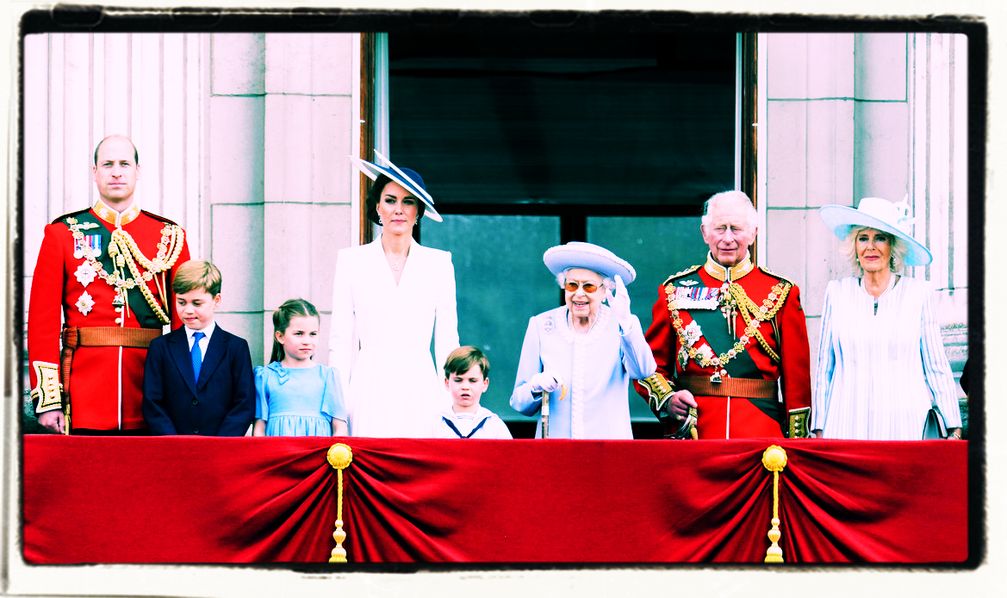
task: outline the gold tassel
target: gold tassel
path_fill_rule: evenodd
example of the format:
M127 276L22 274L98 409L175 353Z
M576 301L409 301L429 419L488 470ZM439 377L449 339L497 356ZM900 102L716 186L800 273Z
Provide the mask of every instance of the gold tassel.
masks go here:
M778 512L779 502L779 474L786 467L787 461L786 451L778 445L772 445L763 452L762 463L765 468L773 472L773 514L771 522L771 528L767 534L772 544L767 550L764 562L769 563L784 563L783 552L778 544L781 534L779 527L780 523Z
M326 458L328 462L337 472L337 516L333 538L337 545L332 549L329 561L331 563L347 563L347 554L342 545L346 538L346 533L343 529L342 511L343 499L343 470L352 463L352 449L347 445L340 442L331 446L327 453Z

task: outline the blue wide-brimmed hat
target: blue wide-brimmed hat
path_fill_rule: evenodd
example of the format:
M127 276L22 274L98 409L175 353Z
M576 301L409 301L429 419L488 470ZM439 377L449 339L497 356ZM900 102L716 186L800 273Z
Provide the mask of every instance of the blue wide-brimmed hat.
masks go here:
M871 228L888 233L900 239L907 247L905 263L911 266L921 266L929 264L932 260L932 255L926 247L914 239L910 233L912 220L909 214L909 205L907 201L896 203L879 197L863 197L856 208L840 205L827 205L820 208L820 215L825 224L839 239L845 239L853 228L860 227Z
M372 180L376 180L379 176L384 175L401 186L425 204L424 215L436 222L440 222L444 220L434 207L434 200L428 192L421 176L414 170L407 168L399 168L386 157L376 150L374 152L378 162L386 164L384 166L349 155L351 160L357 168Z
M600 246L591 243L575 241L552 247L545 251L543 258L545 265L555 276L570 268L582 268L594 271L606 278L613 278L618 274L622 279L624 284L628 285L636 278L636 271L630 263L620 258L612 252Z

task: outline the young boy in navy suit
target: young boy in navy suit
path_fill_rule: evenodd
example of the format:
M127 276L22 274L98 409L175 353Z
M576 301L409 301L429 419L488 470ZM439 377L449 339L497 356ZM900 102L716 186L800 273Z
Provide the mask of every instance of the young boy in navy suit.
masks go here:
M255 387L249 348L245 340L221 329L214 321L214 315L220 301L221 275L217 267L206 261L190 260L179 267L173 281L176 310L184 326L151 341L146 358L143 387L143 414L151 433L157 435L187 434L213 436L244 436L254 418Z

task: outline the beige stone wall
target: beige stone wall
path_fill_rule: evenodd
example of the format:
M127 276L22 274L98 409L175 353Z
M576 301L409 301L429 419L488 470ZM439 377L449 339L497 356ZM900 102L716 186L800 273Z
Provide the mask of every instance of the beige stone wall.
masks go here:
M222 293L226 302L221 319L249 339L257 364L268 358L272 334L271 311L286 299L300 296L313 302L323 314L319 355L326 355L334 259L336 250L352 244L355 181L347 156L353 152L358 126L354 126L358 36L347 34L292 35L288 34L212 35L213 92L210 98L210 169L213 175L209 200L212 209L210 254L233 283L226 285L234 294Z
M880 196L897 201L908 197L914 211L914 235L931 249L935 259L929 267L912 269L910 275L929 280L936 289L948 353L954 368L959 371L966 355L967 282L966 41L962 36L939 34L762 34L759 45L760 78L759 189L765 221L760 237L761 261L769 268L793 278L801 287L814 360L819 336L819 320L826 282L852 273L838 253L839 241L823 226L816 210L829 202L853 206L863 196Z

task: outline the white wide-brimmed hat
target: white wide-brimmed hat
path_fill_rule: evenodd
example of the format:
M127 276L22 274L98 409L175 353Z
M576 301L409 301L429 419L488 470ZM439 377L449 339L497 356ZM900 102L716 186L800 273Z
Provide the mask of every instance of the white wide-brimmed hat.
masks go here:
M385 164L385 166L363 160L354 156L349 156L354 165L362 172L372 180L376 180L380 175L384 175L401 186L425 204L424 216L441 223L443 219L434 207L434 202L431 196L427 191L422 177L414 170L407 168L399 168L377 150L374 153L378 161Z
M827 205L820 208L820 217L839 239L845 239L853 227L866 227L889 233L904 242L907 247L905 263L911 266L920 266L929 264L932 260L932 255L926 247L914 239L910 233L912 220L909 215L910 207L906 200L896 203L882 198L872 197L863 197L856 208L839 205Z
M570 268L582 268L594 271L606 278L613 278L618 274L622 279L624 284L628 285L636 278L636 271L630 263L620 258L610 251L600 246L591 243L575 241L552 247L545 251L543 258L545 265L555 276Z

